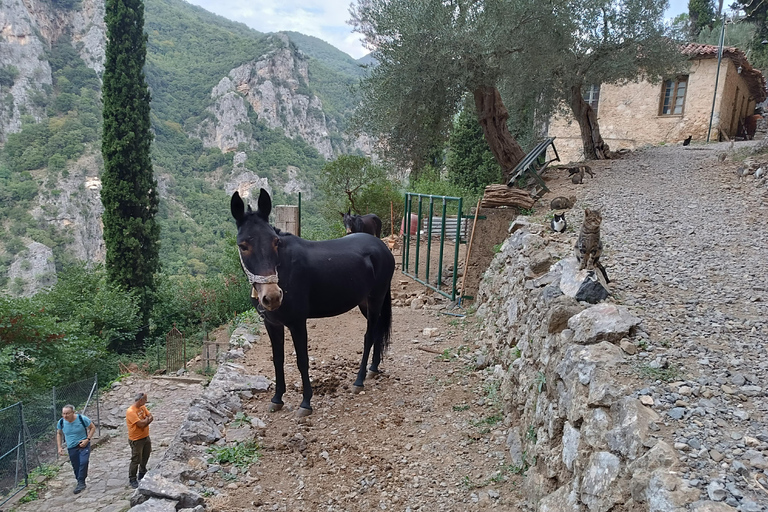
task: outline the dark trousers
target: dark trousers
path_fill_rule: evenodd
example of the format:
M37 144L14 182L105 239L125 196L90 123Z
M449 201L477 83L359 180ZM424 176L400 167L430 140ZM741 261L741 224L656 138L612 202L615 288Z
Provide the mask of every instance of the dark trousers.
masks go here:
M74 474L78 482L85 482L88 472L89 460L91 449L90 442L86 447L82 448L77 447L68 449L69 458L73 469Z
M129 467L129 480L135 480L137 477L137 472L143 474L147 472L147 468L146 466L151 453L151 441L149 436L136 440L130 440L129 442L131 449L131 459Z

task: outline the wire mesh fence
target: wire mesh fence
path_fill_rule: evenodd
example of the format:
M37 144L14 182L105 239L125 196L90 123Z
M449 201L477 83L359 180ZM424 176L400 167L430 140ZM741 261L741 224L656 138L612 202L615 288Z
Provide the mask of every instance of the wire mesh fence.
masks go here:
M22 404L20 402L0 410L0 501L0 505L6 501L6 496L10 497L27 485L29 472L26 455Z
M61 416L61 409L66 405L73 405L76 412L87 416L96 423L100 430L100 415L98 397L98 376L50 389L50 393L35 396L0 411L0 506L26 486L30 471L43 464L54 462L58 456L55 438L56 434L56 423Z

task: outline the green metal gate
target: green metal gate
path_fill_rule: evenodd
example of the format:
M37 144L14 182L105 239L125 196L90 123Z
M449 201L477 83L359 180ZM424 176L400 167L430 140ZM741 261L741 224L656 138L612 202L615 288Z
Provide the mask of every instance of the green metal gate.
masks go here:
M467 218L462 216L462 198L411 193L406 192L402 234L403 239L402 262L402 273L425 285L453 301L456 301L458 272L459 248L461 243L466 242Z
M186 353L184 339L182 334L176 327L175 322L173 328L166 334L166 369L168 373L175 372L182 368L186 369Z

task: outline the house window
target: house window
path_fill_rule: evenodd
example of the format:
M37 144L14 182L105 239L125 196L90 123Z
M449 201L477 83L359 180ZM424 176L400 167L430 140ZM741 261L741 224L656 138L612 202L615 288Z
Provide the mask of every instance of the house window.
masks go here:
M683 113L684 102L687 88L688 75L680 76L675 79L670 79L663 82L662 100L660 112L660 115L679 115Z
M590 105L597 116L598 104L599 103L600 85L591 84L586 90L583 95L584 101Z

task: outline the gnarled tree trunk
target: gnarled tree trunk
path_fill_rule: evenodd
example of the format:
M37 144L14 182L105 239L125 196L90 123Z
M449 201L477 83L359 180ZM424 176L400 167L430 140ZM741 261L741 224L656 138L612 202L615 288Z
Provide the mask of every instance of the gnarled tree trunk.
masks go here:
M575 86L571 88L570 102L570 106L577 121L580 127L580 132L583 145L585 159L590 160L608 159L610 150L608 145L603 140L599 131L599 125L594 111L590 105L583 99L580 87Z
M508 112L501 99L499 91L495 87L487 86L482 86L475 89L473 93L479 122L491 150L502 169L505 184L508 182L515 166L526 156L521 147L510 133L507 126Z

